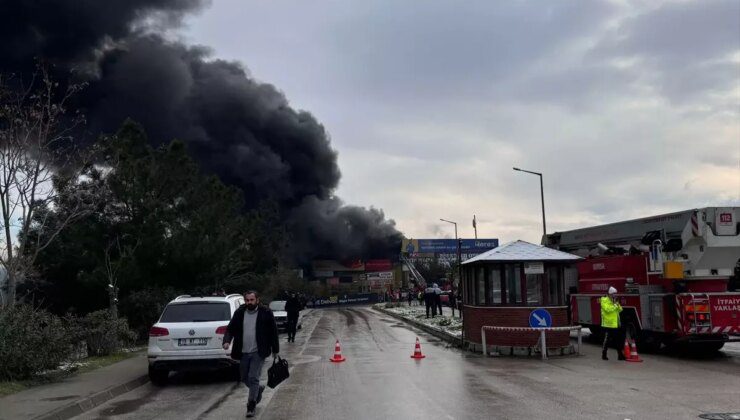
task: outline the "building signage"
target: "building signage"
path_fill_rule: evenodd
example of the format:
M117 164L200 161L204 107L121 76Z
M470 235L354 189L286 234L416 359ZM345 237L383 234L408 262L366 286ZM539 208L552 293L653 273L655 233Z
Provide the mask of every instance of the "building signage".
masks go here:
M392 270L392 262L387 259L378 259L374 260L369 260L365 261L365 271L369 272L373 272L388 271Z
M542 262L525 262L524 265L524 270L525 274L544 274L544 263Z
M356 294L335 296L331 296L328 298L322 298L309 302L309 306L314 307L331 306L341 304L358 304L375 303L377 300L377 293L369 293L367 294Z
M456 254L458 248L456 239L403 239L401 251L410 254ZM498 239L461 239L460 249L461 253L476 254L480 254L498 246Z
M393 280L395 274L391 271L387 271L383 272L366 273L367 280Z

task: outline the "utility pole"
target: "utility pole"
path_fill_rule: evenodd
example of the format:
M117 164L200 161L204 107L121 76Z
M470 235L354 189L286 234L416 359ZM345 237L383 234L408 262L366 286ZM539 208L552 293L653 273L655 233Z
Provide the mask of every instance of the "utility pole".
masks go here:
M476 217L474 214L473 220L474 234L475 239L477 240L477 226Z

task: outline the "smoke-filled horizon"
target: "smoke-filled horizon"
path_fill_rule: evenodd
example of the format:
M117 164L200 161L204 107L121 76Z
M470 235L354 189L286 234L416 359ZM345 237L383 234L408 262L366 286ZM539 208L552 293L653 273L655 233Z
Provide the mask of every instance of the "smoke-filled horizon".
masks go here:
M341 175L327 131L309 112L293 109L283 94L272 85L255 81L240 63L212 58L206 47L186 45L166 38L162 32L179 24L183 16L208 4L203 0L145 0L73 1L43 0L31 2L0 0L0 72L32 73L37 59L50 63L63 72L73 72L89 84L79 98L79 107L88 119L87 130L92 139L103 133L113 133L127 117L142 124L154 144L180 139L186 142L191 153L206 171L218 174L223 181L241 189L249 206L255 207L263 200L270 199L278 203L292 238L292 258L304 262L314 257L353 258L373 258L390 257L400 249L401 234L380 210L345 205L334 193Z

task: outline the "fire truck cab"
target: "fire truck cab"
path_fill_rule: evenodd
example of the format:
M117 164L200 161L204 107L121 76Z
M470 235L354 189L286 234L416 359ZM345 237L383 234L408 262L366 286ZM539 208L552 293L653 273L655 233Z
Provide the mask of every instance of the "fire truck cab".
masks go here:
M612 286L618 290L618 298L623 308L620 320L627 333L646 350L655 350L664 345L684 345L707 351L718 350L727 342L740 340L740 292L736 292L740 270L740 207L708 207L547 235L545 245L584 257L577 265L578 275L577 286L571 288L571 322L589 327L596 336L601 335L599 298Z

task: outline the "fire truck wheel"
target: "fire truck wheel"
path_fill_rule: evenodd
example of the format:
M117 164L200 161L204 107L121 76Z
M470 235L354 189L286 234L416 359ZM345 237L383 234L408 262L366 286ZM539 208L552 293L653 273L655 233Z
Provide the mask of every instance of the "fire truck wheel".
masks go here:
M691 350L696 353L704 354L708 354L717 352L724 346L724 342L708 342L706 343L692 343Z

